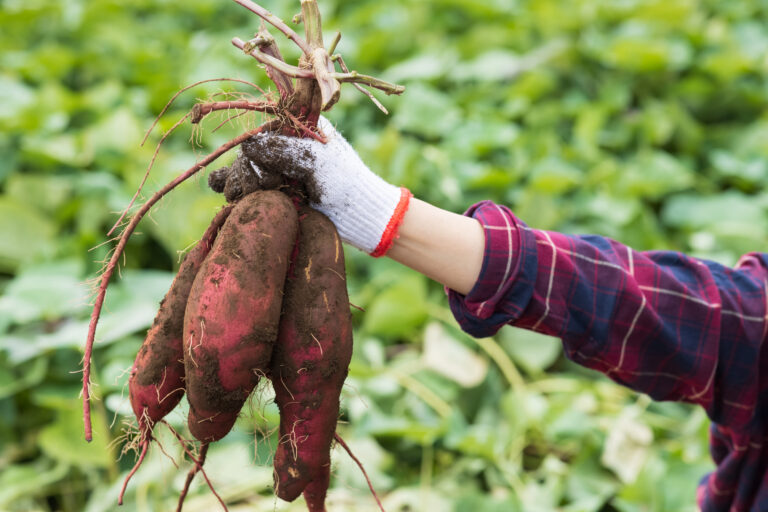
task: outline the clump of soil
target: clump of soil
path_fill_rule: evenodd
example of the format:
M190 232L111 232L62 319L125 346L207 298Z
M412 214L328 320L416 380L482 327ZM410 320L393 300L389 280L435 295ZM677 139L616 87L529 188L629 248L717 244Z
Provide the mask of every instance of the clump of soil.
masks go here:
M226 183L226 179L229 173L230 167L222 167L210 173L208 179L208 185L214 192L219 193L223 193L225 188Z
M297 149L292 146L288 137L268 134L250 138L241 145L242 150L231 166L218 169L210 174L208 182L210 188L219 194L223 192L227 201L233 202L257 190L280 190L292 197L298 197L300 201L315 204L320 202L321 190L314 176L314 166L315 158L312 152L306 149Z

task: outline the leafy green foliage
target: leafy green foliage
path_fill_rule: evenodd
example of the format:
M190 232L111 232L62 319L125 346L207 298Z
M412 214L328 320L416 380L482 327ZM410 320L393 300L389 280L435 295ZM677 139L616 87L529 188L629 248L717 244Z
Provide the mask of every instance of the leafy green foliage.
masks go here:
M676 249L733 264L744 251L768 251L768 8L766 0L434 0L355 1L320 0L326 31L343 30L340 50L353 68L408 85L406 95L383 99L394 115L386 117L350 88L330 115L376 172L437 205L459 212L481 198L505 203L533 227L611 236L638 249ZM125 390L127 371L183 251L199 237L222 199L207 190L203 179L188 183L163 200L129 245L120 280L113 282L99 328L95 359L95 442L89 446L82 440L78 398L81 349L87 327L89 289L80 283L95 275L109 250L104 235L137 188L160 134L140 148L142 132L176 89L196 80L223 77L243 78L268 87L263 71L229 45L231 36L249 37L259 21L229 0L190 0L186 2L3 0L0 21L0 291L0 508L4 510L114 510L120 482L134 458L116 458L123 445L121 419L130 413ZM557 341L505 327L495 339L473 340L456 329L440 287L394 264L348 250L349 283L356 312L355 354L344 396L342 434L366 466L388 510L521 511L694 511L695 484L710 467L704 412L680 404L652 403L564 360ZM278 412L264 388L235 432L210 451L208 469L224 498L253 510L300 510L302 505L274 504L269 467ZM212 133L226 117L212 118L194 138L188 124L169 137L158 157L144 197L203 154L260 119L247 115ZM126 505L132 510L169 510L185 477L155 448L129 489ZM356 466L337 448L330 510L372 510L373 504ZM183 95L158 126L165 132L199 99L228 89L259 95L246 85L208 82ZM189 509L210 510L217 505L198 482ZM291 18L299 2L262 2L285 20ZM173 439L160 428L160 439L170 456L181 458ZM184 427L184 406L169 419L179 429Z

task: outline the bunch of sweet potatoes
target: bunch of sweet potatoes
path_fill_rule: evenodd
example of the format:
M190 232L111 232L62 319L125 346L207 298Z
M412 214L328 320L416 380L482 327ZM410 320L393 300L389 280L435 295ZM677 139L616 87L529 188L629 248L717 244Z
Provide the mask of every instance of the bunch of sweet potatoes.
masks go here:
M198 456L178 434L185 452L195 461L186 486L202 468L209 443L221 439L229 432L261 376L272 381L281 417L279 442L274 458L276 495L290 501L304 493L310 511L323 511L330 472L330 448L334 438L348 451L346 444L335 434L340 392L347 374L352 348L352 331L341 242L334 226L325 216L305 205L316 202L319 191L310 173L278 172L271 174L254 173L248 157L251 137L269 132L327 142L317 126L321 111L328 111L338 100L342 82L351 82L386 113L386 109L361 84L392 94L401 94L405 87L349 70L340 54L334 54L341 33L325 48L318 0L301 0L301 14L295 18L304 26L305 38L294 32L285 22L251 0L233 0L264 20L260 29L248 42L233 37L232 43L263 65L279 94L279 101L266 95L253 101L235 95L198 104L163 136L158 145L187 118L195 125L213 111L242 111L221 123L219 127L248 112L261 112L274 118L224 143L157 191L126 222L100 277L83 355L83 415L86 440L91 440L90 397L91 356L108 285L129 240L142 218L167 194L228 151L242 145L242 153L231 167L212 172L208 184L232 203L217 214L198 245L186 257L135 360L129 382L130 400L138 422L140 455L121 492L146 455L153 438L153 429L186 395L189 403L188 427L192 435L201 442ZM287 64L265 23L269 23L295 44L301 53L297 66ZM239 82L265 93L259 86L239 78L207 79L179 90L159 115L158 120L182 92L201 83L221 80ZM133 199L111 230L118 228L133 206ZM188 487L181 492L180 508Z
M290 502L303 493L310 511L323 511L330 471L330 451L339 412L339 398L352 353L352 330L341 241L332 223L322 214L276 190L259 190L244 196L218 213L199 244L187 255L135 361L129 381L130 399L139 423L142 447L145 453L154 425L177 405L185 392L189 403L189 432L205 446L229 433L247 399L262 375L271 379L281 416L279 444L273 461L276 495Z

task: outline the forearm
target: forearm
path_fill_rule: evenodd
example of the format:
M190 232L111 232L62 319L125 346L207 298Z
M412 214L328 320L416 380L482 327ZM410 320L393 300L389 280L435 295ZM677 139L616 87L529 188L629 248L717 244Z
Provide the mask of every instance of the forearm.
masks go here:
M465 295L470 291L476 282L483 263L485 240L484 230L477 220L440 209L428 203L413 198L404 217L396 239L387 256L417 271L459 293Z
M672 252L637 252L617 242L598 236L571 236L528 228L505 207L485 202L470 209L469 213L485 227L486 255L477 284L468 295L449 294L452 310L464 329L475 336L490 336L507 323L562 338L567 355L574 361L607 374L615 380L657 399L690 401L702 405L714 421L730 427L745 427L768 398L768 380L762 375L768 356L763 348L768 340L768 255L747 255L736 269Z
M676 252L638 252L611 240L595 236L572 236L534 230L537 239L539 267L534 295L516 325L561 337L569 357L657 400L687 401L704 407L711 419L721 425L740 430L754 428L755 411L763 409L768 383L761 369L766 329L766 280L768 273L765 257L749 256L738 269L731 269L710 261L699 260Z

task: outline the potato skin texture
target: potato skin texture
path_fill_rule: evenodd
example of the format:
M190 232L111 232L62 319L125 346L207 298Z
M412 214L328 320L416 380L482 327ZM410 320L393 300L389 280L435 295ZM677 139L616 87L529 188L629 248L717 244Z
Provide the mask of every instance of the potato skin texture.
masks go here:
M215 216L200 241L185 257L169 290L161 302L160 307L152 325L136 357L129 379L129 397L134 413L138 417L141 433L148 434L154 424L170 412L180 401L184 393L183 335L185 308L194 280L211 249L219 231L231 212L232 207L225 207Z
M339 399L352 354L352 325L345 277L344 256L340 238L332 222L321 213L309 208L300 210L298 250L287 279L278 339L270 366L276 402L280 410L280 439L274 459L274 473L276 493L282 499L291 501L304 491L310 510L323 510L330 472L330 452L339 413Z
M297 212L291 201L282 193L275 191L257 191L243 198L235 205L194 282L187 305L184 324L184 354L187 396L190 406L188 422L191 433L202 442L218 441L229 432L246 400L262 375L266 374L277 334L286 272L297 233Z

